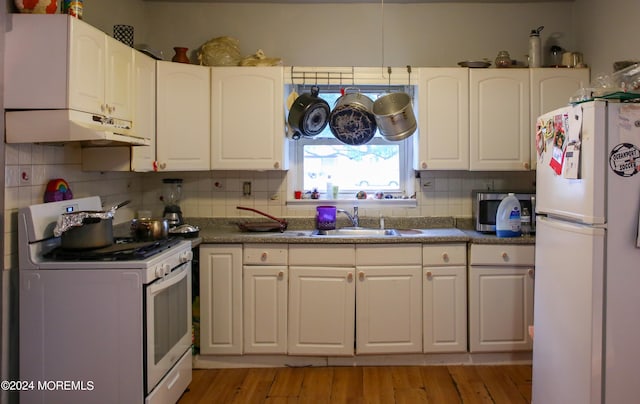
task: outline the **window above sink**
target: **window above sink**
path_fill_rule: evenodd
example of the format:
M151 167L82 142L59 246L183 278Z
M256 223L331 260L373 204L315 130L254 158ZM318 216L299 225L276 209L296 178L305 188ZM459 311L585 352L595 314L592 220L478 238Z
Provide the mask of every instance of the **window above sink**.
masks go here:
M414 194L414 187L412 163L413 137L394 142L387 140L378 133L366 144L353 146L342 143L333 134L328 125L321 133L311 138L304 137L291 142L289 152L290 165L289 203L298 204L297 200L291 200L296 190L302 191L303 199L309 199L315 189L319 200L354 200L359 192L365 192L369 200L379 193L383 196L377 200L381 203L409 197ZM389 92L408 91L408 86L391 85L393 86L354 86L360 92L373 100ZM324 99L332 108L346 86L334 85L319 85L319 97ZM309 86L297 85L294 90L299 94L310 91ZM328 189L328 184L337 189L335 193Z

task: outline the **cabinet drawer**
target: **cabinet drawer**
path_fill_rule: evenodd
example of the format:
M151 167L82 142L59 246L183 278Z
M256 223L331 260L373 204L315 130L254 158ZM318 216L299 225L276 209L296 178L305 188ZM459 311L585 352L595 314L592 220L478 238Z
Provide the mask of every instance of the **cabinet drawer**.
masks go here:
M327 266L355 266L355 249L353 244L333 245L298 245L294 244L289 246L289 265L308 266L318 265Z
M470 265L507 265L511 266L518 265L534 265L535 259L535 250L534 245L497 245L471 244Z
M424 245L422 250L423 258L423 266L435 266L458 265L466 265L466 244L435 244L431 245Z
M398 265L421 265L421 250L419 244L371 244L367 245L364 244L356 246L356 262L358 266Z
M288 244L245 244L243 254L243 265L287 265L288 261Z

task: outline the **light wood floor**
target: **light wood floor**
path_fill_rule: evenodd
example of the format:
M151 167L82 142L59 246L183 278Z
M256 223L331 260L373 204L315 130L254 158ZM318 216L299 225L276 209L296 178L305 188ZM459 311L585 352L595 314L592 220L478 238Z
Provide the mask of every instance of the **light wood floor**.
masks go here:
M531 403L531 365L512 365L484 366L414 366L269 368L193 370L193 382L178 404L207 403L314 403L444 403L506 403Z

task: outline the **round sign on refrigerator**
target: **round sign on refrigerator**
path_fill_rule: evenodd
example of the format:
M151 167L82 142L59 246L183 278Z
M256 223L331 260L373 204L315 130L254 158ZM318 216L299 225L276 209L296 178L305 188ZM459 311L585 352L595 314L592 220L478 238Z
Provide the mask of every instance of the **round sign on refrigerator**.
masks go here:
M621 143L614 147L610 152L609 161L610 168L618 175L624 177L630 177L638 173L640 169L640 149L635 145L628 143Z

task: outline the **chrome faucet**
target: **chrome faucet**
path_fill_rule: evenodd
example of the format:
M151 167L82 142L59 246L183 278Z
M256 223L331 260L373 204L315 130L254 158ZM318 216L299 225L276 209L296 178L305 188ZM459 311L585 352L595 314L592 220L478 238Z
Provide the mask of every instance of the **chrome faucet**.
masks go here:
M359 227L359 223L358 208L356 205L353 209L353 215L351 214L347 211L343 209L337 209L337 212L340 212L345 214L351 220L353 228L354 227Z

